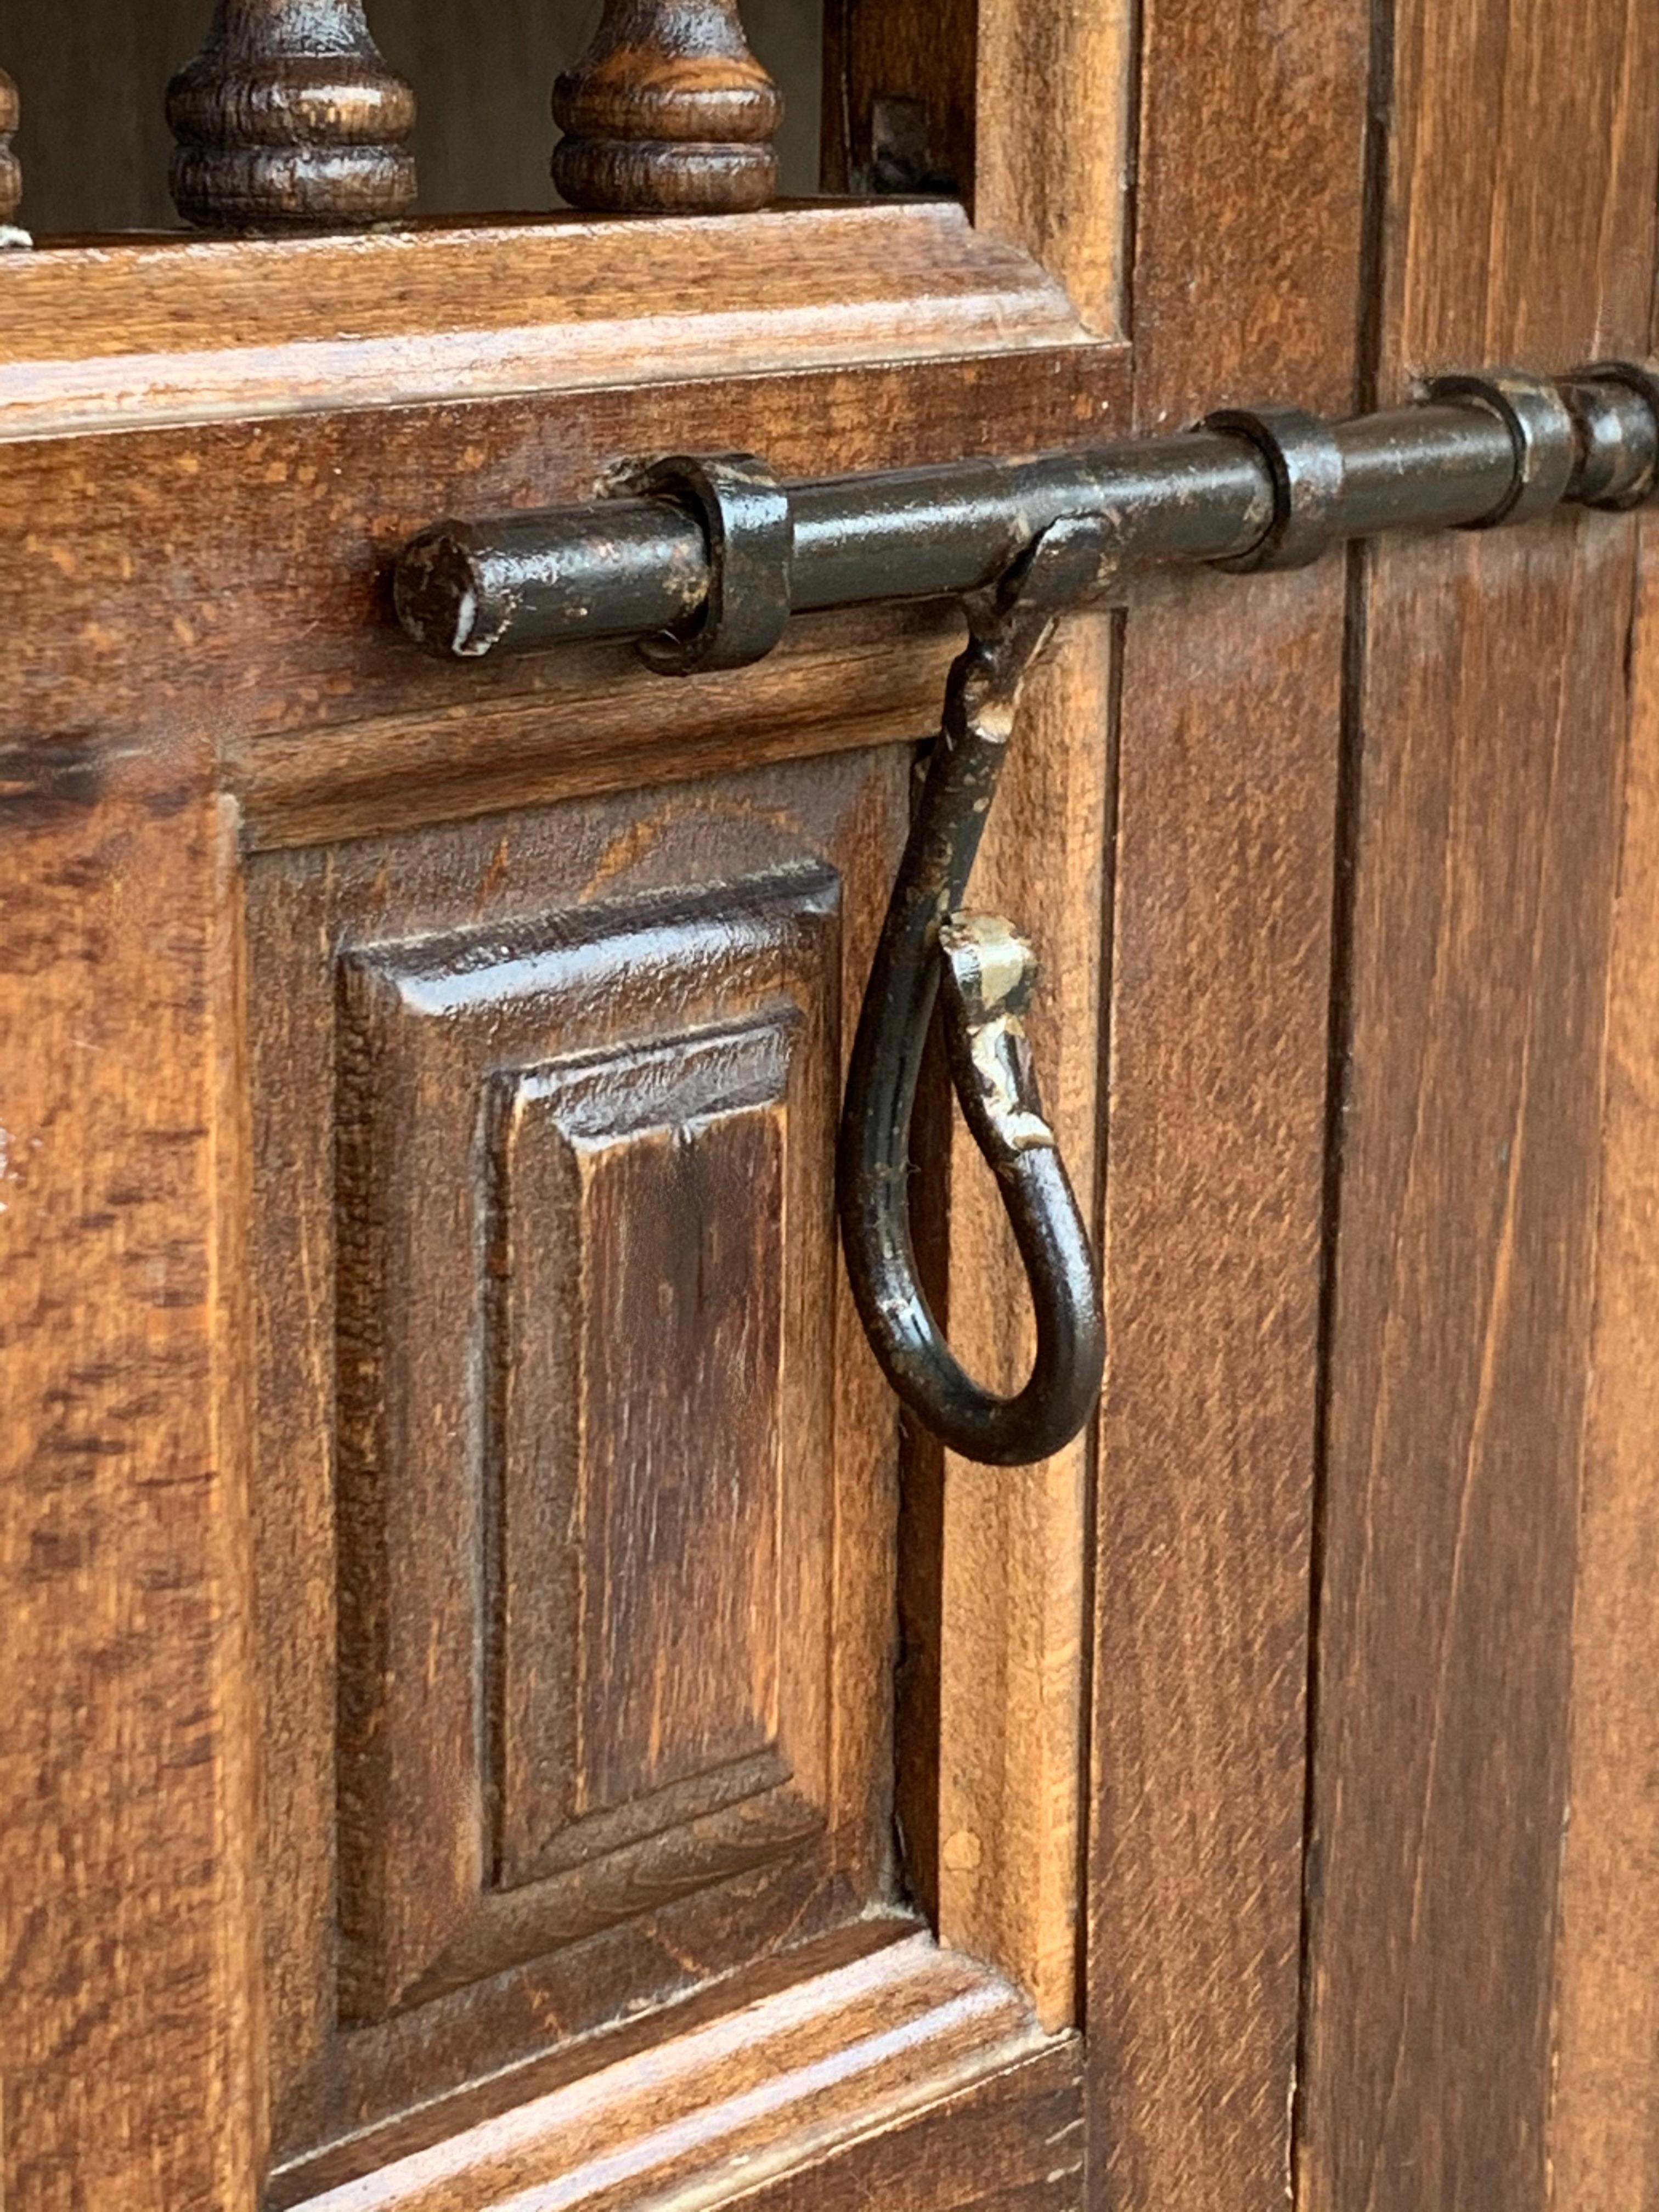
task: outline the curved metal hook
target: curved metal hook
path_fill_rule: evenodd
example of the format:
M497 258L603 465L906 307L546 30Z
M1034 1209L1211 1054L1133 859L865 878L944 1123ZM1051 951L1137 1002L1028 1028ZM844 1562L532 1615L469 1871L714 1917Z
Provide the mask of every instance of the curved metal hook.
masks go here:
M1111 573L1111 523L1103 517L1069 517L1048 528L994 590L969 602L970 641L951 671L944 719L869 980L852 1055L838 1156L839 1208L849 1278L865 1328L895 1393L954 1450L979 1462L1011 1466L1044 1458L1070 1441L1085 1423L1099 1390L1104 1356L1104 1321L1088 1236L1040 1102L1022 1021L1036 973L1030 949L1005 920L959 913L1014 726L1023 681L1066 607L1101 591ZM954 1085L971 1133L993 1170L1026 1269L1036 1311L1037 1348L1030 1378L1017 1395L1003 1399L976 1383L951 1351L918 1281L909 1218L909 1132L922 1054L936 999L940 999Z

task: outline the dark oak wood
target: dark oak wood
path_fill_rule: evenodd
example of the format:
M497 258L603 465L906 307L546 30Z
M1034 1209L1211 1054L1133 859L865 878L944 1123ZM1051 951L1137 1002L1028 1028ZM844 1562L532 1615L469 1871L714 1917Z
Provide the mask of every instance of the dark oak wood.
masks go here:
M0 1182L4 1417L0 1422L0 2072L4 2082L6 2203L50 2212L74 2204L253 2206L263 2167L262 2027L252 1865L253 1763L249 1696L246 1274L240 1270L247 1104L240 1028L234 825L214 795L211 750L199 731L116 760L88 738L48 732L0 748L0 927L10 951L0 980L0 1056L7 1071Z
M1102 2148L1106 2198L1126 2212L1277 2212L1285 2202L1297 2037L1309 1585L1311 1558L1329 957L1345 586L1340 558L1307 572L1249 582L1172 578L1129 608L1119 721L1111 981L1112 1082L1104 1219L1109 1345L1098 1502L1089 1952L1091 2095L1115 2120ZM1351 404L1359 265L1366 9L1356 0L1269 0L1240 9L1154 0L1143 15L1139 176L1133 269L1137 427L1167 432L1217 404L1271 388L1339 413Z
M178 144L170 172L173 197L181 216L198 226L241 231L348 226L398 219L413 210L416 194L415 163L406 144L416 119L414 91L386 63L368 31L363 0L218 0L204 46L168 87L167 114Z
M1556 1936L1553 2090L1547 2146L1555 2205L1578 2212L1616 2212L1659 2201L1659 1982L1652 1969L1659 1946L1659 1711L1651 1691L1659 1670L1659 1610L1654 1604L1655 1560L1659 1560L1659 1388L1652 1318L1659 1301L1659 1100L1653 1040L1659 1036L1659 562L1651 519L1640 524L1625 809L1610 963L1595 1290L1574 1607L1568 1802Z
M222 1458L178 1530L214 1607L197 1644L163 1643L112 1698L113 1738L149 1758L161 1704L226 1713L224 1749L110 1831L96 1896L41 1917L45 1954L5 1990L7 2200L55 2212L80 2183L124 2208L258 2201L267 2119L287 2161L556 2060L574 2078L628 2033L659 2044L678 2003L747 2002L751 1975L826 1936L908 1929L892 1865L893 1409L830 1267L828 1139L845 1036L900 836L910 740L933 724L952 626L935 611L804 625L775 668L698 687L646 683L621 651L496 676L427 664L391 628L378 580L386 553L436 510L586 495L620 454L715 441L765 450L789 474L1091 437L1120 401L1123 349L1091 344L1053 279L945 210L892 209L735 218L736 261L672 223L606 258L603 227L66 251L20 271L4 332L32 436L11 441L0 564L43 615L4 708L9 795L27 809L95 811L143 768L148 839L179 840L170 767L187 747L193 794L251 853L248 968L228 949L244 902L234 874L161 870L154 890L190 907L173 938L109 866L98 947L70 957L64 1020L32 1018L21 963L6 999L35 1041L40 1125L73 1129L89 991L119 986L118 1064L143 1097L169 1096L139 1048L216 990L226 1004L197 1048L256 1123L254 1230L199 1163L169 1233L211 1242L225 1348L185 1408ZM702 1394L710 1463L684 1468L684 1493L728 1513L723 1558L640 1550L626 1481L604 1321L583 1324L586 1419L572 1425L542 1335L486 1364L504 1436L534 1430L501 1487L532 1556L505 1612L479 1568L485 1650L466 1650L467 1576L437 1572L469 1422L441 1387L388 1486L377 1374L393 1396L452 1359L455 1295L516 1328L512 1281L418 1240L454 1217L457 1164L504 1182L501 1244L526 1285L554 1255L522 1225L546 1219L596 1297L637 1312L654 1273L704 1278L730 1346L778 1338L779 1375ZM660 898L680 916L610 1028L570 1000L598 1067L526 1078L524 1146L485 1115L475 1153L454 1118L496 1097L494 1045L554 1017L520 1003L506 956L556 913L600 946L611 907ZM413 973L434 934L497 970L471 1039L406 1042L418 1114L389 1111L349 1049L368 963ZM1000 2098L988 2130L941 2162L961 2192L1009 2186L1075 2203L1076 2055L1063 2118L1040 2081ZM706 1026L749 1042L685 1045L705 994L740 993L695 916L712 902L723 943L757 873L790 908L780 868L835 882L833 923L810 898L769 984ZM585 1573L614 1586L635 1633L591 1607L587 1646L639 1670L617 1711L565 1692L569 1617L535 1589L574 1470L586 1497ZM477 1766L477 1887L459 1913L453 1867L410 1852L454 1801L453 1683L476 1656L501 1728ZM19 1896L35 1899L81 1797L39 1766L44 1717L31 1702L8 1728ZM794 1771L736 1806L799 1801L799 1832L723 1863L702 1763L760 1769L775 1741ZM1002 2015L975 1983L954 2014L962 2064L909 2078L893 2122L964 2092ZM88 1627L65 1600L50 1624L10 1608L24 1675L50 1698ZM94 1985L107 2015L95 2092L53 2096L54 2054ZM857 2185L858 2068L824 2134L788 2144ZM375 1214L406 1142L435 1170L393 1247ZM629 1104L678 1054L686 1115L667 1147ZM740 1325L717 1231L774 1295ZM687 1425L661 1395L640 1443L686 1461ZM360 1264L386 1281L340 1340L336 1310ZM179 2022L159 2074L136 2021L166 2003ZM689 1637L723 1656L714 1703L680 1660ZM604 1841L653 1799L682 1825ZM364 1449L334 1454L335 1376ZM598 1179L574 1202L564 1115ZM103 1966L67 1977L64 1951L103 1932ZM380 1610L396 1621L398 1670L374 1677ZM246 1154L216 1122L208 1157L246 1178ZM614 1887L619 1849L645 1880L621 1918ZM73 1382L10 1364L23 1402ZM357 1712L385 1719L387 1755L348 1735ZM252 1362L257 1454L234 1418ZM78 846L39 848L73 896ZM10 1491L22 1558L40 1491ZM670 1733L653 1738L647 1686L661 1675ZM150 1413L146 1446L172 1467L172 1430ZM407 1599L418 1583L435 1597L423 1643ZM174 1833L204 1897L167 1870ZM155 1927L121 1903L152 1884ZM105 1340L71 1314L61 1345ZM140 1370L116 1343L111 1391Z
M810 869L781 884L554 913L517 927L355 949L342 969L336 1170L343 1962L347 2017L369 2018L583 1936L775 1857L829 1822L824 1550L833 1510L824 1166L835 1109L823 997L836 914L836 879Z
M22 198L22 172L12 143L21 117L21 106L16 84L3 69L0 69L0 246L15 240L6 234L13 230Z
M277 2140L294 2154L530 2054L697 1986L817 1930L892 1906L885 1676L891 1646L894 1412L878 1389L850 1386L856 1323L834 1272L831 1158L844 1034L897 848L905 763L892 750L383 839L260 857L250 881L259 1444L254 1492L262 1685L270 1740L263 1842Z
M1625 793L1634 526L1591 518L1376 550L1366 561L1353 641L1353 875L1346 957L1340 1207L1334 1257L1315 1752L1301 2190L1309 2212L1445 2212L1473 2203L1580 2206L1549 2171L1559 1878L1579 1816L1571 1800L1569 1737L1586 1384L1591 1354L1609 971ZM1659 128L1659 42L1651 20L1598 0L1565 17L1527 0L1487 0L1456 14L1414 3L1401 10L1377 112L1370 374L1386 405L1418 375L1475 356L1540 362L1645 347L1655 262L1650 148ZM1639 2180L1623 2175L1614 2201L1640 2202Z
M565 134L555 151L552 178L562 197L579 208L620 213L730 213L761 209L776 194L778 167L774 140L782 118L782 94L748 47L737 0L607 0L592 45L577 66L558 77L554 94L554 116Z
M747 447L794 475L1084 442L1278 392L1337 411L1443 366L1644 349L1659 18L1599 0L1571 27L1541 0L1103 7L851 0L832 10L834 158L886 201L626 224L583 217L272 240L115 241L9 258L0 327L0 583L15 605L0 723L7 960L0 979L0 2194L25 2212L730 2204L750 2212L1629 2212L1653 2187L1650 1704L1654 597L1628 519L1403 549L1289 577L1168 579L1064 631L1031 696L974 891L1035 932L1047 972L1031 1026L1069 1158L1102 1231L1113 1353L1099 1434L1020 1478L915 1462L901 1519L896 1418L838 1280L829 1161L842 1055L957 618L926 606L803 620L767 666L670 686L613 647L477 671L421 660L389 620L386 560L434 516L580 499L641 453ZM1022 1281L977 1162L936 1121L933 1236L956 1340L1007 1381L1028 1351ZM672 14L635 6L593 161L719 176L710 125L637 64ZM220 29L214 147L240 159L250 54L329 13L360 75L362 16L311 6ZM403 161L381 79L363 163ZM1326 1115L1331 979L1349 1086ZM1329 1474L1316 1511L1323 1277ZM972 210L913 200L948 173Z

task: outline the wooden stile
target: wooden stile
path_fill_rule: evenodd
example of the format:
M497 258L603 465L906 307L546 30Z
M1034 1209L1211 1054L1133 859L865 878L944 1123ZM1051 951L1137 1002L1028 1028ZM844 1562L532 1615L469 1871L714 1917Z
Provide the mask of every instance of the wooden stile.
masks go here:
M1108 2113L1102 2188L1124 2212L1278 2212L1284 2202L1296 2057L1329 937L1344 589L1340 556L1299 574L1228 581L1190 574L1145 589L1127 616L1118 750L1109 1160L1104 1238L1109 1341L1097 1514L1089 2003L1093 2096ZM1358 0L1282 0L1243 10L1157 0L1144 11L1133 303L1137 428L1168 433L1212 407L1278 391L1339 414L1352 404L1364 97L1365 12Z

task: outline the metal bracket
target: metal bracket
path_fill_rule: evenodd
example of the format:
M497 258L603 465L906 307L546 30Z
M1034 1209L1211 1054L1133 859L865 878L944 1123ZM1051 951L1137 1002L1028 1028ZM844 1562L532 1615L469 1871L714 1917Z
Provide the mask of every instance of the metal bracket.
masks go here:
M641 654L658 672L679 675L745 665L765 657L779 643L790 616L793 527L790 499L768 466L753 455L738 453L713 457L674 456L653 464L629 482L629 489L642 494L680 494L688 499L703 525L711 581L702 605L684 625L641 641Z

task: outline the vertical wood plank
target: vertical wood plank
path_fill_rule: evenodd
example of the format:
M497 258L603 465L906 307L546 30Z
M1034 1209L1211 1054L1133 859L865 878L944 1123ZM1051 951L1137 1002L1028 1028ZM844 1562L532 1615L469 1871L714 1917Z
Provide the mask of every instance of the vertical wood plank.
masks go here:
M1092 1454L1087 1437L1036 1467L1008 1471L945 1455L942 1537L939 1921L942 1940L994 1962L1030 1991L1046 2027L1068 2026L1077 2018L1087 1484ZM973 884L975 908L1008 914L1040 949L1043 972L1028 1024L1044 1099L1087 1218L1096 1215L1102 1050L1104 850L1107 833L1112 634L1108 621L1097 616L1075 618L1032 683ZM970 1368L1005 1390L1018 1389L1030 1371L1033 1346L1029 1292L991 1176L959 1125L952 1145L949 1312L953 1341Z
M1343 568L1334 557L1302 574L1249 580L1188 576L1143 589L1127 617L1121 724L1105 1236L1109 1346L1098 1501L1088 2024L1093 2095L1104 2142L1098 2186L1115 2212L1277 2212L1285 2202L1296 2052L1328 972L1344 606ZM1188 0L1149 0L1142 21L1138 233L1131 288L1138 428L1167 432L1213 405L1277 390L1339 413L1352 404L1368 52L1364 0L1260 0L1228 10Z
M1630 2212L1659 2203L1659 1608L1654 1599L1659 1552L1659 1378L1651 1318L1659 1308L1659 538L1643 523L1626 805L1611 959L1599 1218L1573 1633L1569 1801L1557 1940L1553 2095L1548 2149L1552 2204L1565 2212Z
M993 1961L1030 1993L1043 2026L1057 2029L1078 2020L1088 1486L1093 1447L1086 1437L1040 1467L1009 1472L947 1457L943 1494L939 1796L939 1923L941 1940ZM1103 927L1114 639L1104 617L1074 619L1033 678L970 892L972 905L1010 916L1037 945L1043 972L1030 1025L1044 1099L1087 1216L1096 1218L1103 1056ZM1076 0L1046 12L998 2L978 15L975 221L1042 259L1097 327L1115 322L1124 251L1121 134L1129 97L1127 15L1121 0ZM957 1121L951 1159L950 1313L954 1340L969 1366L1011 1390L1025 1380L1032 1352L1029 1292L990 1176ZM1065 127L1034 132L1036 112L1065 114Z
M1545 2202L1555 1901L1565 1813L1574 1565L1601 1119L1602 1038L1622 797L1633 525L1604 517L1565 518L1531 531L1378 548L1366 562L1356 627L1354 879L1346 957L1347 1064L1331 1317L1327 1480L1316 1709L1301 2192L1308 2212L1443 2212L1488 2203L1523 2212ZM1508 358L1555 368L1595 351L1641 350L1648 322L1659 24L1618 0L1589 0L1568 16L1537 0L1400 1L1379 49L1392 71L1376 103L1393 128L1377 141L1375 376L1384 404L1427 368Z
M1659 1547L1659 1376L1655 1376L1651 1317L1659 1297L1659 537L1650 517L1638 524L1635 617L1631 641L1627 766L1607 1002L1600 1202L1574 1617L1566 1824L1558 1920L1547 2169L1551 2205L1576 2212L1618 2212L1659 2202L1659 1615L1652 1597Z
M1065 286L1085 327L1105 333L1121 329L1130 235L1125 216L1133 78L1133 9L1130 0L1060 0L1036 8L1012 0L980 0L977 31L976 151L974 210L975 227L1024 246Z
M234 882L201 756L118 766L98 744L46 740L10 749L0 773L0 928L9 950L0 980L0 1346L6 1414L0 1434L0 2079L5 2119L0 2191L9 2212L65 2212L95 2202L136 2212L253 2203L259 2154L256 1978L249 1900L252 1814L245 1638L247 1561L242 1424L234 1381L243 1339L234 1223L243 1180Z

